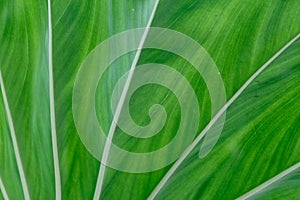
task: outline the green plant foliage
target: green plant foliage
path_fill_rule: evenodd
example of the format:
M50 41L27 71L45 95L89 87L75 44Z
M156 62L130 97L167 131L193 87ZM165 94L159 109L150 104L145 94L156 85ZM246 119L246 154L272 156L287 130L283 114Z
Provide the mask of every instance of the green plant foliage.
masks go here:
M72 92L77 73L82 63L90 52L103 41L116 34L130 29L146 27L153 12L154 16L151 26L171 29L186 34L203 46L215 62L223 80L228 102L250 77L265 64L266 69L260 73L230 105L226 111L226 121L220 138L210 153L203 158L199 158L199 151L202 141L190 152L161 187L159 184L172 167L173 163L161 169L145 173L129 173L106 167L100 199L147 199L155 189L159 189L154 199L235 199L251 192L249 199L274 199L295 200L300 198L300 108L300 5L299 0L176 0L47 0L52 4L49 11L47 1L35 0L0 0L0 77L1 81L0 100L0 192L0 199L24 199L27 191L31 199L55 199L61 190L61 199L93 199L100 167L100 162L91 155L81 141L76 129L72 109ZM130 98L130 112L134 121L143 127L151 122L147 112L153 104L162 104L169 115L164 128L152 138L142 139L133 138L117 127L112 141L122 148L134 152L145 152L154 151L169 143L175 135L181 119L180 107L173 93L166 88L155 84L140 87ZM182 74L192 86L198 99L200 117L198 136L216 114L211 112L211 100L205 82L189 62L174 54L156 49L144 49L139 57L138 66L148 63L159 63L169 66ZM104 127L104 131L108 132L113 118L110 99L114 86L124 73L129 70L136 52L132 52L121 57L109 66L99 83L95 97L98 121ZM53 144L51 127L55 127L57 142L60 179L55 174ZM49 72L49 59L53 64L54 105L51 104ZM55 110L55 124L50 122L51 105ZM48 24L48 12L50 11L52 23ZM124 160L124 165L130 165L125 158L119 158ZM286 171L293 166L297 166L294 170ZM263 183L267 183L265 187L258 189ZM276 176L288 172L284 177ZM48 57L51 50L53 57ZM100 98L106 94L108 98ZM52 47L48 44L52 40ZM26 179L22 183L22 176Z

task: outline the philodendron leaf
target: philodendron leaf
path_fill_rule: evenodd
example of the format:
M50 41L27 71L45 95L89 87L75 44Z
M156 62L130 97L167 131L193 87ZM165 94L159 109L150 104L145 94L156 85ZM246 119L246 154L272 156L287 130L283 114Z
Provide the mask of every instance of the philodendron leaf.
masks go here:
M299 199L300 125L300 5L298 0L242 0L185 0L181 1L167 0L44 0L2 0L0 4L0 102L0 199L183 199ZM175 147L171 149L165 148L175 140L178 130L183 130ZM108 139L97 140L99 126ZM150 157L164 148L166 153ZM108 61L105 70L101 63ZM133 155L141 158L140 162L134 159ZM93 102L82 106L80 102ZM85 139L87 133L95 134ZM90 76L82 76L87 70ZM88 117L93 114L93 123ZM119 37L129 35L125 40Z

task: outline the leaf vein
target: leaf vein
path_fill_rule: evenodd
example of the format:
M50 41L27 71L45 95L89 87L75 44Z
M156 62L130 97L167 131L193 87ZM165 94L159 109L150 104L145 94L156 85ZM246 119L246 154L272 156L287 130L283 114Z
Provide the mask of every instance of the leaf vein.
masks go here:
M48 39L48 57L49 77L49 92L50 112L51 133L52 144L53 158L54 164L55 184L55 191L56 199L59 200L61 199L61 184L60 177L59 160L58 156L57 137L56 129L55 114L55 110L54 93L53 72L53 63L52 58L53 60L52 53L52 29L51 8L51 0L48 0L48 34L49 32Z
M102 156L97 182L94 195L94 200L98 200L100 198L101 192L103 185L104 178L106 166L103 164L107 162L108 159L111 143L117 124L118 119L120 115L123 105L125 101L126 95L128 91L135 69L141 53L143 46L148 34L150 26L151 26L153 20L160 0L156 0L151 14L140 42L138 48L131 66L122 92L113 118L105 144Z
M148 200L153 200L164 186L177 169L189 154L196 146L206 134L215 123L225 112L231 105L241 94L253 81L256 77L260 75L273 61L277 58L288 48L298 39L300 38L300 33L299 33L283 47L273 56L254 73L242 86L230 99L219 111L212 119L190 146L189 145L180 157L173 165L162 179L154 189L148 198Z
M285 170L279 174L270 179L262 184L253 189L241 196L236 199L237 200L245 200L249 198L259 192L276 182L285 177L286 176L299 168L300 168L300 162L297 163L289 168Z
M4 199L5 200L9 200L6 190L2 181L1 176L0 178L0 190Z
M6 94L3 80L1 70L0 71L0 85L2 93L4 105L6 111L7 119L10 131L10 134L13 146L15 156L19 173L23 190L24 196L25 199L28 200L30 199L30 196L28 191L28 187L26 181L25 174L23 168L21 159L20 155L14 126L10 110Z

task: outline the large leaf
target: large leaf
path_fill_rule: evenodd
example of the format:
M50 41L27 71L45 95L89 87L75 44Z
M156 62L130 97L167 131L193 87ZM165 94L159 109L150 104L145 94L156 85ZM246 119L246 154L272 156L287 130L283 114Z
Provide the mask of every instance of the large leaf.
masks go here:
M4 199L25 199L29 195L31 199L90 199L99 195L103 199L144 199L148 198L167 199L233 199L237 198L270 199L296 199L300 198L299 189L300 106L300 39L294 37L300 33L299 2L295 1L269 0L265 1L253 0L218 0L184 1L160 0L120 1L84 0L39 1L35 0L19 1L3 0L0 4L0 45L2 52L0 56L1 85L0 106L0 162L0 188ZM149 26L172 29L188 35L204 47L215 62L223 80L228 102L222 110L227 112L225 125L218 143L208 155L200 159L198 154L204 139L194 143L196 147L188 149L176 162L155 171L144 173L131 173L121 171L105 166L92 156L81 140L75 126L72 108L72 98L75 80L82 63L94 48L109 37L126 30ZM186 59L169 52L155 49L144 49L140 55L139 50L126 54L111 64L98 84L95 106L99 123L107 134L114 123L110 99L117 82L131 67L136 59L139 64L133 72L138 71L143 63L158 63L166 65L180 73L186 78L195 92L199 105L200 121L194 142L205 134L207 125L214 125L216 113L210 109L212 104L205 80ZM164 127L157 135L148 139L139 139L129 136L117 126L113 134L113 142L122 148L134 152L150 152L161 148L172 140L176 134L181 117L180 106L175 96L169 89L153 83L139 88L130 98L129 109L133 119L139 125L144 126L152 122L147 113L153 104L162 104L169 116ZM132 165L123 157L119 158L126 166ZM82 91L82 97L88 92ZM108 159L112 156L108 150ZM121 93L127 89L120 88Z

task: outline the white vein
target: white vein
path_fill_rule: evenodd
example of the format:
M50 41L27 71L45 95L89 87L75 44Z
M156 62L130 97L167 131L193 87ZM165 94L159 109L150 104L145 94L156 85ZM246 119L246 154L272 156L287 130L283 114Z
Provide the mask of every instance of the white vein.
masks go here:
M252 190L241 196L236 199L237 200L245 200L249 198L266 188L272 184L278 181L284 177L291 173L299 168L300 168L300 162L299 162L296 164L284 171L274 177L262 184Z
M277 58L289 47L300 37L300 34L296 36L283 47L272 57L253 74L242 86L218 112L212 119L209 123L205 128L193 142L183 153L180 157L173 165L152 192L148 198L148 200L153 200L164 186L176 170L190 153L201 140L209 130L216 122L225 112L227 109L241 94L253 81L256 77L260 75L273 61Z
M52 47L52 29L51 8L51 0L48 0L48 31L49 35L48 42L48 56L49 76L49 94L50 100L49 98L50 104L50 111L51 131L52 146L53 154L54 165L55 183L55 190L56 200L60 200L61 198L61 186L60 177L59 160L58 156L57 139L56 130L55 113L54 92L53 80L53 76Z
M19 175L20 175L21 183L25 199L28 200L30 199L30 195L29 194L25 176L24 172L20 155L16 137L14 126L10 110L7 98L3 80L1 70L0 71L0 84L2 92L3 99L4 105L6 112L8 123L10 131L10 134L13 145L13 147L16 159Z
M143 46L147 37L149 30L157 9L160 0L156 0L151 14L143 34L133 61L131 66L121 95L112 121L109 131L105 145L100 165L100 169L99 171L98 178L94 195L94 200L98 200L100 197L103 185L104 177L106 168L107 167L103 164L107 162L111 145L111 143L117 124L123 105L125 101L126 95L128 91L138 60L142 51Z
M0 179L0 190L4 199L5 200L9 200L9 197L8 196L5 188L1 178Z

